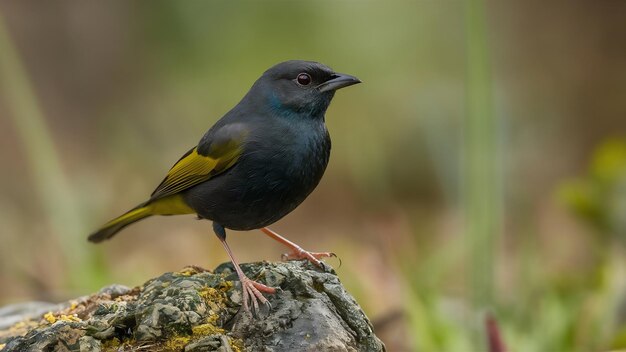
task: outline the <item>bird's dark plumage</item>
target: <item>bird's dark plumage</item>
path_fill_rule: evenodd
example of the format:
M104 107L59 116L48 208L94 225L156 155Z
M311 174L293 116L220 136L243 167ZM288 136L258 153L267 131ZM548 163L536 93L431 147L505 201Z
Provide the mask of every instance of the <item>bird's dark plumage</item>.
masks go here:
M331 142L325 124L324 115L337 89L361 82L353 76L336 73L327 66L314 62L293 60L277 64L266 71L254 84L241 101L210 128L195 147L185 154L171 169L146 202L104 225L101 229L89 236L89 241L98 242L110 238L127 225L152 215L194 214L213 221L215 231L226 246L224 229L245 230L263 228L277 221L298 206L317 186L329 161Z

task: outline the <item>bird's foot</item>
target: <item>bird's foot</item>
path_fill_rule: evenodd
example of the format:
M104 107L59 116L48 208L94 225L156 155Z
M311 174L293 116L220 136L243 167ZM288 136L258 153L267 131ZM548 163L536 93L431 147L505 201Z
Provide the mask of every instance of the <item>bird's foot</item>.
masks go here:
M242 278L240 275L240 279L242 286L242 295L243 307L245 311L250 311L250 303L252 306L254 314L258 311L259 307L259 302L270 307L271 308L269 301L263 296L262 292L272 294L276 293L276 289L262 284L257 282L250 279L244 275Z
M305 250L296 244L281 236L277 233L266 227L259 229L263 232L270 237L288 247L292 251L282 255L282 260L298 260L305 259L324 271L329 271L327 270L332 268L328 268L320 259L324 258L333 257L337 257L335 253L329 252L310 252ZM341 266L341 259L340 264Z
M333 257L337 257L335 253L329 252L310 252L305 250L298 246L293 248L292 252L283 254L281 257L284 260L300 260L305 259L320 268L325 269L320 259L325 258Z

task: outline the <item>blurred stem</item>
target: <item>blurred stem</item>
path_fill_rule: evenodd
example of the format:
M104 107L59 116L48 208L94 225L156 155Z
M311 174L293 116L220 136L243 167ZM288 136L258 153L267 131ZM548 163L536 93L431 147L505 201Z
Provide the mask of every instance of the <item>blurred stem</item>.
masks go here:
M12 120L17 132L31 172L35 187L52 232L59 237L59 248L64 258L68 273L69 284L76 288L90 279L91 273L89 252L84 247L86 233L84 224L69 181L64 175L57 150L43 115L23 64L6 28L4 18L0 12L0 83L3 89Z
M464 203L466 228L466 236L469 246L471 261L470 265L472 301L476 312L489 308L493 301L494 254L500 223L501 176L498 163L498 147L497 124L492 109L492 98L489 55L487 39L485 6L483 0L466 0L466 53L467 77L466 118L464 132L465 147L462 195Z

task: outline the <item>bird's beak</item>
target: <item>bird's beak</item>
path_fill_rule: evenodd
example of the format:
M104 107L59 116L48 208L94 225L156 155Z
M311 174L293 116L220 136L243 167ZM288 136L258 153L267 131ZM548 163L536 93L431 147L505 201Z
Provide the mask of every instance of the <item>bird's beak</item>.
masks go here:
M361 80L353 76L339 73L335 73L330 77L332 78L322 83L316 87L320 92L324 92L328 91L335 90L356 84L361 83Z

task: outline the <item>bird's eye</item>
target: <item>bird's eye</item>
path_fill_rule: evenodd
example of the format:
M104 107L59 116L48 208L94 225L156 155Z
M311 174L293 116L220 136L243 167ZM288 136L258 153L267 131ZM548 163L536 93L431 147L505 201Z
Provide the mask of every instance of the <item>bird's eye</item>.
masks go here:
M305 86L310 84L312 80L310 75L306 73L300 73L297 77L296 79L297 83L303 86Z

